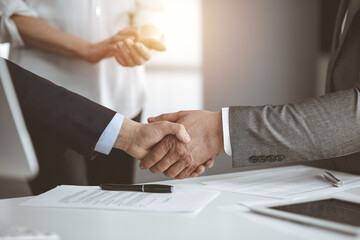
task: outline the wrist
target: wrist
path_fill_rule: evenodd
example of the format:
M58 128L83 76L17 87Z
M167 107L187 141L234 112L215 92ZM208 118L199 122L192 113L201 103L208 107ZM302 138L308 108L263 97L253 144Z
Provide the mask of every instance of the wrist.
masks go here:
M212 112L211 114L212 116L210 117L211 121L209 127L207 139L211 139L211 141L207 141L211 144L207 148L210 149L214 151L213 154L216 155L224 151L223 139L222 120L222 113L223 112L220 111L216 112Z
M217 146L218 152L224 152L224 148L223 131L222 114L222 111L217 111L219 112L216 112L216 130L216 134L215 138L217 141Z
M129 150L134 141L134 136L136 136L136 132L138 128L139 123L136 122L129 119L125 118L122 126L119 133L116 141L114 145L114 147L122 150L126 152L129 152Z
M77 49L77 54L79 58L87 62L91 63L92 61L91 52L92 54L92 49L94 48L95 44L87 41L83 43L82 46Z

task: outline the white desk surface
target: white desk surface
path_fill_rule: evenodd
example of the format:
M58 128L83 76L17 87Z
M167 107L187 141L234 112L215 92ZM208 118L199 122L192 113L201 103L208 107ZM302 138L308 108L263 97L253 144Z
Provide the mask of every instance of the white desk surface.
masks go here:
M301 234L296 234L290 235L281 231L275 230L268 226L256 224L241 216L219 209L219 206L234 204L240 201L249 200L261 200L267 198L236 193L222 192L219 196L203 209L199 214L193 215L177 213L165 213L143 212L122 211L90 209L73 209L30 207L19 206L17 205L28 198L22 198L6 199L0 200L0 224L13 224L25 226L39 230L46 231L52 231L58 233L62 240L79 240L83 239L90 240L122 239L131 240L140 239L169 240L204 239L208 240L233 239L278 239L276 240L302 239ZM233 173L210 176L200 177L192 179L180 180L166 181L167 184L171 184L178 188L192 188L199 189L204 187L198 183L201 181L220 179L239 176L242 173ZM360 196L360 188L346 191Z

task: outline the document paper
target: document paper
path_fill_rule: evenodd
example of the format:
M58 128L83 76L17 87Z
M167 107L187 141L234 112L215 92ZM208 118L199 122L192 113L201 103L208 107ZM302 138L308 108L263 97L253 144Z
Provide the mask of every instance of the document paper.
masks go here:
M335 187L323 178L324 169L309 167L299 165L301 166L295 166L275 168L250 171L239 173L243 176L228 179L202 182L203 184L207 185L206 188L254 195L270 197L283 199L292 198L297 198L306 197L310 195L315 195L331 193L360 186L360 176L350 174L341 172L329 171L339 179L343 181L344 186L340 188Z
M172 193L148 193L138 192L110 191L102 190L96 186L76 186L62 185L40 195L36 196L20 205L25 206L53 207L72 208L81 208L104 209L133 210L148 211L171 212L190 212L195 213L199 211L216 197L219 193L215 191L204 190L194 191L176 191Z

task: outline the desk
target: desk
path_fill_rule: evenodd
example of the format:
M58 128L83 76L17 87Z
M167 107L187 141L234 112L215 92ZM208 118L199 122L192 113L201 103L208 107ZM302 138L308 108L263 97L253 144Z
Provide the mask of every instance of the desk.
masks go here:
M11 224L22 225L39 230L53 231L59 234L62 240L79 240L83 239L90 240L122 239L131 240L139 239L140 240L152 239L157 240L170 240L204 239L208 240L233 239L276 239L280 240L299 239L303 239L298 235L289 235L275 230L268 226L255 224L238 215L224 211L218 208L220 206L234 204L240 201L257 200L265 200L268 198L227 192L222 192L219 196L203 209L199 214L195 215L168 213L141 212L81 209L69 209L51 208L29 207L19 206L17 205L28 198L17 198L0 200L0 224ZM161 183L172 184L177 188L200 189L204 187L198 183L207 180L213 180L241 176L241 173L232 173L181 180L165 181ZM360 196L360 188L346 191Z

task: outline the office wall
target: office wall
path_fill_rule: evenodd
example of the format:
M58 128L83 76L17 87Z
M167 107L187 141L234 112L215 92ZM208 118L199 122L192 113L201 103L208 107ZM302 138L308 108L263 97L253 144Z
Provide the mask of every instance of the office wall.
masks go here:
M216 111L225 106L240 105L252 105L277 104L296 101L305 98L315 96L317 92L317 63L318 41L318 22L319 2L312 0L203 0L203 65L204 105L205 109ZM245 169L231 169L231 158L223 154L215 159L215 167L206 173L210 174L237 171Z

